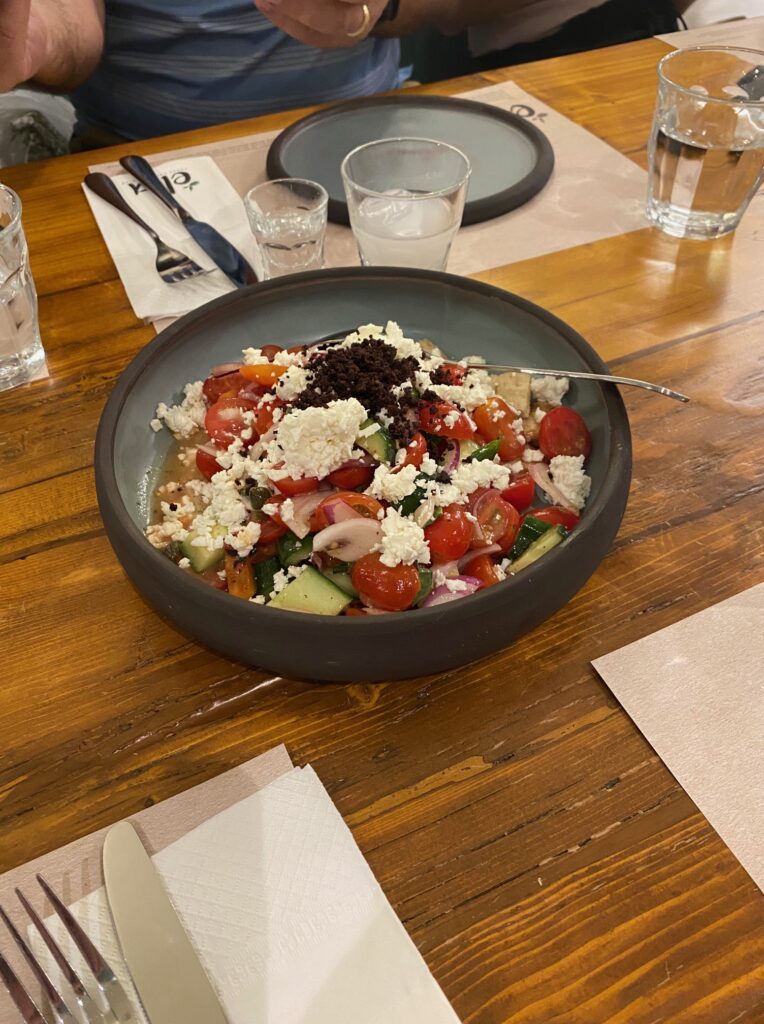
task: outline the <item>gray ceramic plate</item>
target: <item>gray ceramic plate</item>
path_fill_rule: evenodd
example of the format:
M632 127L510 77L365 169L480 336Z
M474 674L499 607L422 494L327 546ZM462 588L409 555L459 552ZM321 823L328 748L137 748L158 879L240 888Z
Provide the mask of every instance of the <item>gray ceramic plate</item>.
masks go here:
M329 193L329 220L348 225L349 220L340 171L342 160L356 146L378 139L394 137L422 137L450 143L463 151L471 161L472 173L462 223L466 225L497 217L527 202L544 187L552 172L555 158L549 141L536 127L520 117L490 105L457 98L430 96L409 96L403 93L394 96L355 100L325 108L291 125L274 140L268 153L267 172L270 178L294 177L319 181Z
M447 353L459 357L479 353L490 361L606 372L606 365L575 331L542 309L512 294L472 280L434 272L388 268L353 268L315 272L276 280L229 294L178 320L140 352L121 375L105 407L96 437L95 470L99 504L109 539L126 572L148 601L179 628L228 656L272 672L316 680L374 680L403 678L452 668L501 649L557 611L584 584L609 549L621 521L630 482L630 435L625 408L615 387L574 381L569 400L584 416L594 439L588 468L593 480L592 493L580 525L562 544L517 577L461 601L434 608L367 618L328 618L264 608L214 590L173 565L144 539L152 490L172 440L167 432L154 433L149 425L158 402L180 400L184 383L205 377L213 365L238 358L243 347L275 343L287 346L328 336L351 326L396 319L411 337L432 337Z

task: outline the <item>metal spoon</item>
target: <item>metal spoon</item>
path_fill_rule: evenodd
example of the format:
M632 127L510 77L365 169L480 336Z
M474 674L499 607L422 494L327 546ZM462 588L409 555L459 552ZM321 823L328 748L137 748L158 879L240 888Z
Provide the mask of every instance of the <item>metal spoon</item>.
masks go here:
M533 375L542 375L561 378L563 377L586 380L590 380L638 387L686 403L690 401L689 397L664 386L636 379L625 377L576 371L543 369L474 362L469 361L467 365L480 369L507 372L518 372Z

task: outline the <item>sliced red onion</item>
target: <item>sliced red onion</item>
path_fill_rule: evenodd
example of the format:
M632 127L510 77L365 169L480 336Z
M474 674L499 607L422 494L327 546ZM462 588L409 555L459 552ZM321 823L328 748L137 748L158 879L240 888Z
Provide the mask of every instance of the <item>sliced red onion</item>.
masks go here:
M282 522L302 540L310 531L309 524L311 514L315 509L327 496L327 491L317 491L307 494L299 495L292 498L292 516L282 515Z
M331 524L342 522L352 519L359 518L365 518L344 500L339 497L335 501L328 500L324 508L324 513L328 522ZM329 497L324 493L324 498Z
M197 445L197 450L202 451L216 459L220 452L214 445L210 444Z
M460 464L461 460L461 451L459 442L455 440L450 440L445 451L442 466L444 471L450 474L454 472Z
M557 486L553 482L549 473L546 463L537 462L528 464L528 471L537 486L550 498L552 502L580 515L580 510L576 508Z
M216 378L232 373L237 372L244 364L240 362L232 363L228 363L220 364L212 368L210 375Z
M426 598L421 607L425 608L437 606L474 594L481 587L481 581L474 577L460 575L453 579L461 581L465 585L464 589L458 590L450 590L446 583L439 586Z
M452 578L459 575L459 565L458 561L454 560L445 563L439 564L434 567L447 578Z
M457 564L460 572L474 559L482 555L491 555L499 553L502 550L498 544L492 544L487 546L472 549L459 559Z
M369 553L381 539L382 535L381 525L378 520L360 517L332 524L314 535L313 551L325 551L333 557L346 562L353 562L364 555Z
M238 397L252 401L259 401L264 393L263 387L253 381L250 381L238 390L237 395Z

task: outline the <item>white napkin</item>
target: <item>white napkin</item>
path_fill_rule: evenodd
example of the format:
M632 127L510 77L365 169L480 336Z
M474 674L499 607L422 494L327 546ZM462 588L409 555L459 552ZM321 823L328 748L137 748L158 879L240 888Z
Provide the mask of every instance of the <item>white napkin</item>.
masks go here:
M157 854L153 861L232 1024L459 1024L457 1018L381 890L343 820L311 767L290 771L259 792L215 816ZM111 923L103 887L73 904L71 908L138 1004ZM79 956L55 916L46 920L72 962L80 964ZM40 957L56 972L39 941L30 933Z
M177 317L220 295L235 290L235 286L192 239L177 216L126 172L112 176L112 180L130 205L166 244L182 252L211 273L168 285L160 279L155 267L156 247L152 239L138 226L83 185L83 189L136 315L148 321L163 317ZM256 243L250 230L243 201L213 159L208 156L179 157L154 166L156 172L174 192L179 202L195 218L209 223L234 245L256 269L259 264Z
M764 584L759 585L601 658L592 663L641 731L759 887L764 891L764 669Z

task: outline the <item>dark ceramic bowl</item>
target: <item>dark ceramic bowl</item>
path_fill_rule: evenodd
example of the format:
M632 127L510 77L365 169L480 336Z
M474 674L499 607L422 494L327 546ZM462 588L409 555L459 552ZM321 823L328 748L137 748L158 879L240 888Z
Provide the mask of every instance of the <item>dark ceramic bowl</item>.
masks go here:
M261 607L212 589L174 566L143 537L159 470L172 441L168 432L154 433L149 425L159 401L179 401L184 383L206 377L210 366L238 358L242 347L275 343L287 346L343 332L352 326L395 319L409 336L431 338L455 358L479 353L490 362L607 372L605 364L576 332L546 311L514 295L472 280L440 273L392 268L352 268L321 271L275 280L227 295L180 319L141 351L121 375L103 411L96 442L95 467L99 505L109 539L129 577L148 601L179 628L223 654L268 671L300 678L337 681L398 679L451 669L503 648L559 610L590 577L610 547L621 522L630 483L631 451L627 414L615 387L573 381L569 401L584 416L594 439L588 470L593 480L592 493L578 528L558 547L516 577L466 599L438 607L370 618L322 617Z

